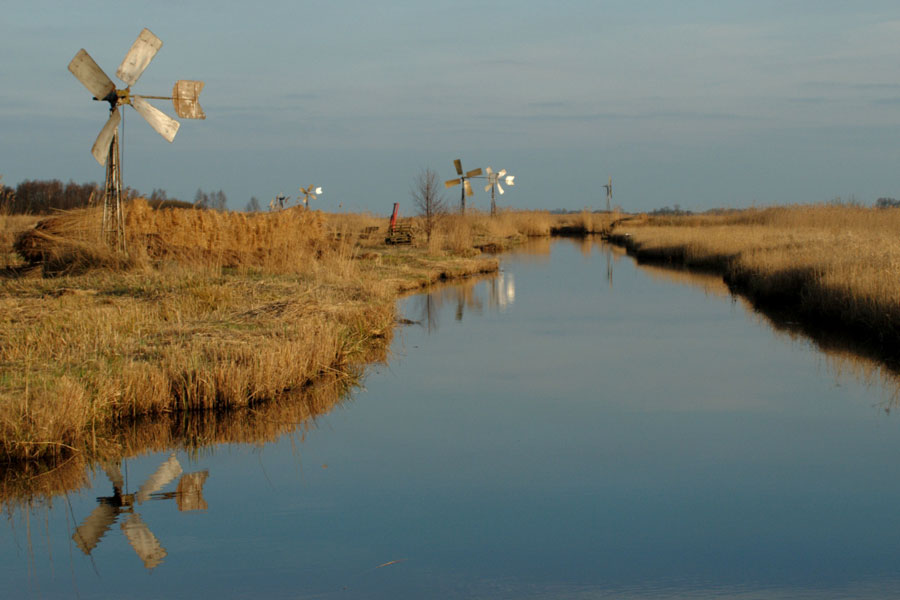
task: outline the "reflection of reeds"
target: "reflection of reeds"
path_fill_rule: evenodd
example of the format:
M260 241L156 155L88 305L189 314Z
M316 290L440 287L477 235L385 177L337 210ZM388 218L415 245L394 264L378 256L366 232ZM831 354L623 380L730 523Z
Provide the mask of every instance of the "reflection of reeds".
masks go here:
M85 470L106 461L111 462L152 452L182 450L194 456L219 444L248 444L261 445L272 442L285 435L305 432L315 427L316 418L348 399L358 380L358 376L331 374L322 376L308 386L282 395L272 401L247 408L218 411L201 411L163 414L140 418L123 427L108 424L96 430L95 434L100 443L63 461L31 461L2 471L0 475L0 503L10 511L14 509L25 510L48 501L55 496L84 488L90 483Z
M622 225L619 230L627 233L616 238L641 259L705 269L724 277L731 289L746 295L758 308L768 311L775 323L794 323L781 330L804 332L831 356L840 356L850 350L875 359L887 367L885 379L893 381L900 338L900 211L828 204L744 210L719 215L649 218L645 222ZM872 375L871 366L852 365L851 370ZM840 358L842 369L852 360Z
M642 226L633 224L621 228L630 237L619 237L639 258L708 269L723 275L730 286L751 298L757 305L793 312L793 320L803 321L808 327L840 332L867 345L889 362L895 360L900 341L900 211L828 204L745 210L721 215L651 218Z
M641 271L656 279L672 283L702 288L706 294L721 297L729 297L733 295L721 276L703 271L694 271L681 267L666 267L649 264L641 265Z

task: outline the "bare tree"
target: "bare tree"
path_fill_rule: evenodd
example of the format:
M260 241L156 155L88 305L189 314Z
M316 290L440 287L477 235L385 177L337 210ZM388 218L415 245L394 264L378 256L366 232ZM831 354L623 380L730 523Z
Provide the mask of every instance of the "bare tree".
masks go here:
M422 218L427 240L430 241L431 234L438 221L447 211L446 202L442 192L442 185L439 180L437 173L429 168L425 168L419 172L415 178L410 192L415 206Z
M247 204L245 210L247 212L261 212L261 207L259 201L255 196L251 196L250 200Z

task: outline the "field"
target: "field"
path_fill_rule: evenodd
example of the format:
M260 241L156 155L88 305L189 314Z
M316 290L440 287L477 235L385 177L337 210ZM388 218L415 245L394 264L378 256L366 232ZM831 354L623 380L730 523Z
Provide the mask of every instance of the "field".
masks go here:
M729 214L656 218L620 223L611 239L624 245L641 260L674 264L721 273L732 289L749 297L757 306L786 311L812 328L831 330L849 335L889 362L894 361L900 343L900 211L892 209L874 209L854 205L824 205L779 207L738 211Z
M547 236L561 221L541 212L506 212L494 218L478 213L443 217L429 241L419 234L411 246L386 246L387 219L369 215L327 214L297 208L265 213L235 213L185 209L153 209L138 199L129 205L126 220L128 257L110 252L99 240L100 216L96 209L71 211L45 219L0 214L0 249L3 259L0 293L0 462L53 461L74 456L98 456L120 444L114 432L144 417L203 411L218 413L245 406L261 406L330 377L354 379L360 364L384 358L395 323L394 304L398 294L437 282L497 270L497 259L481 257L481 251L506 248L529 236Z

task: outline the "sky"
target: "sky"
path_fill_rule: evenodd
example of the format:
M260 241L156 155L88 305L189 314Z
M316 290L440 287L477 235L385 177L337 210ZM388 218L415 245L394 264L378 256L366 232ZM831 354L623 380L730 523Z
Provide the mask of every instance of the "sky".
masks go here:
M489 166L516 175L515 186L499 199L500 206L575 210L606 207L602 184L613 177L613 203L630 212L677 205L690 210L850 200L872 205L878 197L900 197L900 5L896 0L632 0L364 1L178 2L34 1L29 3L0 0L0 173L6 186L31 178L102 182L104 173L89 151L108 113L67 70L68 62L83 47L111 77L141 29L147 26L164 44L132 90L146 95L168 95L176 79L200 79L207 84L200 97L207 120L185 120L171 145L126 106L122 164L124 184L148 194L157 187L178 198L192 201L197 190L224 190L230 209L243 210L252 195L265 205L279 193L297 196L299 186L320 185L325 191L312 208L385 214L399 201L402 215L415 212L409 194L416 174L429 167L443 180L455 177L453 160L460 157L465 170ZM468 205L487 210L491 198L478 184ZM154 100L156 106L174 117L170 101ZM447 201L456 206L459 187L446 190Z

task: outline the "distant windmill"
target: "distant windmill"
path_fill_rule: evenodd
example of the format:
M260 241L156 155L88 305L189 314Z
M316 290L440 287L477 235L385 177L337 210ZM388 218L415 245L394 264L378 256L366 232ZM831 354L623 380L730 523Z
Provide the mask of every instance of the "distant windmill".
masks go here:
M302 200L303 204L308 208L310 200L317 200L317 195L323 193L322 187L315 187L311 185L304 189L302 186L298 190L304 195L302 198L298 195L298 200Z
M499 180L503 179L508 186L513 186L515 176L511 175L507 175L507 171L503 169L495 174L489 165L485 170L488 182L484 189L486 191L490 190L491 194L491 214L493 217L496 213L495 194L495 188L503 196L504 191Z
M280 192L274 199L270 201L269 206L270 211L274 211L277 207L280 210L284 209L285 205L290 197Z
M610 175L608 184L604 184L603 186L606 190L606 209L607 213L611 212L611 208L612 190L611 176Z
M180 126L179 122L152 106L144 98L159 99L171 99L178 117L194 119L205 119L205 115L198 102L199 95L205 84L201 81L178 80L174 85L172 96L144 96L131 94L131 89L161 47L163 42L145 27L141 32L116 71L116 76L128 86L118 90L115 85L84 49L80 50L68 65L68 69L93 95L93 99L108 102L110 106L110 117L99 133L92 148L92 153L98 163L106 166L106 179L102 231L105 241L118 250L125 251L124 216L121 209L122 188L118 128L122 118L118 110L118 105L131 105L153 128L168 141L172 142Z
M449 188L462 183L460 210L463 215L465 212L465 196L474 196L469 180L470 178L477 177L482 175L482 169L480 168L463 173L460 159L454 159L454 165L457 173L460 177L451 180L445 181L445 187Z
M168 554L135 510L135 506L150 500L176 499L179 511L206 509L207 505L202 496L202 487L208 475L207 471L182 475L182 468L173 453L145 482L137 492L132 494L123 493L124 481L118 464L108 463L103 465L103 469L113 486L113 496L97 497L98 505L76 530L72 539L85 554L90 554L122 513L130 513L129 517L121 524L121 528L129 543L141 559L147 569L152 569L159 565ZM160 494L156 493L180 475L182 476L175 492Z

